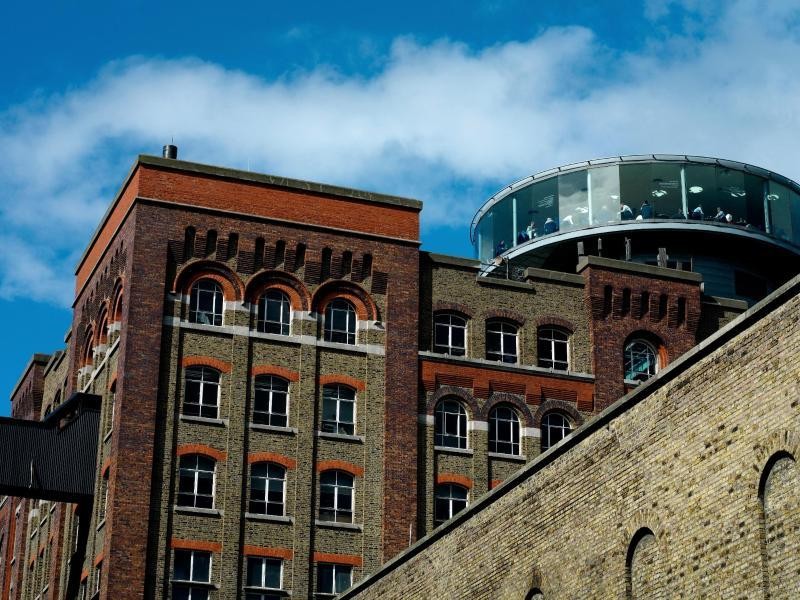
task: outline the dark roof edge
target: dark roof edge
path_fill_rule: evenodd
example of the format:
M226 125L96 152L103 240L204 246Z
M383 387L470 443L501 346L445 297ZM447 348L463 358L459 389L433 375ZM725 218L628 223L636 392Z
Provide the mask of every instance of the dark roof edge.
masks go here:
M16 393L30 371L35 365L46 366L50 359L51 355L40 353L35 353L27 363L21 375L14 386L9 397L9 399L13 398Z
M637 273L650 276L655 276L664 279L673 279L696 283L702 282L703 278L702 274L691 271L683 271L675 269L642 264L634 262L607 258L590 255L579 257L579 261L576 270L579 273L589 266L594 266L617 270Z
M149 155L138 155L138 164L149 165L179 171L186 171L225 178L241 180L295 189L303 191L331 195L364 201L391 205L414 210L420 211L423 204L420 200L345 187L242 170L174 159L170 159Z
M798 275L714 334L683 355L657 375L624 396L555 445L466 509L386 563L376 572L359 582L337 599L344 600L353 596L360 590L381 579L409 559L418 554L470 518L486 508L552 462L622 414L677 377L699 360L704 358L796 295L800 292L800 275Z

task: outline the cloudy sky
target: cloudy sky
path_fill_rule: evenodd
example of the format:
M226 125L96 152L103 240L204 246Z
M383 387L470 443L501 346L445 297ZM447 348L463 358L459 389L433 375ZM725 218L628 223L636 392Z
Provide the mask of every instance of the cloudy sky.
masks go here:
M511 181L560 164L612 155L654 153L710 155L752 163L800 180L796 148L800 122L800 4L795 1L743 0L618 0L539 2L516 0L398 2L390 9L372 2L238 2L233 9L216 2L5 2L0 7L2 84L0 92L0 308L6 320L0 376L0 415L8 411L6 399L31 353L57 350L67 329L75 262L137 153L159 154L161 145L174 139L184 159L410 196L425 201L422 238L426 250L469 256L468 224L483 199Z

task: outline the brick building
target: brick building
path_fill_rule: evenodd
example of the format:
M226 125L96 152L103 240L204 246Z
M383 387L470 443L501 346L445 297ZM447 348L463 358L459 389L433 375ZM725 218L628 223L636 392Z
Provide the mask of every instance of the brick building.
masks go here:
M516 183L488 201L472 225L478 260L430 254L419 250L419 201L161 158L140 156L108 209L77 267L73 323L61 352L35 356L12 394L12 421L0 422L0 435L31 419L65 433L97 401L88 495L69 497L43 493L47 455L30 457L30 491L19 487L0 503L0 598L218 598L331 597L368 575L480 497L740 314L798 270L797 184L746 165L686 157L641 157L616 161L617 187L608 181L609 161L572 166ZM742 220L685 220L664 215L680 195L683 215L689 214L690 194L709 178ZM637 222L607 207L623 199L651 198L655 209ZM652 188L642 189L642 169L647 169Z

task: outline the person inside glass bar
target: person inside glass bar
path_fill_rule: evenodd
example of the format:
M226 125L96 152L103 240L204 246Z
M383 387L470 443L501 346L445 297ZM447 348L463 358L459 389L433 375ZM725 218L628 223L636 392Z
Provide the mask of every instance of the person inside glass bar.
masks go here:
M698 205L691 213L690 218L694 220L703 220L704 218L704 213L701 205Z
M640 208L640 216L644 219L651 219L653 215L652 207L647 199L645 199Z
M504 240L501 240L497 245L495 251L495 256L498 256L502 254L507 250L506 245Z
M686 219L686 215L684 214L682 209L678 209L678 210L675 214L670 217L672 219Z
M529 240L530 239L534 239L536 237L536 233L535 222L532 220L528 226L526 230L527 235Z
M544 223L543 231L545 235L556 232L558 229L558 224L549 216Z
M729 224L732 224L733 222L733 218L732 214L728 213L725 216L725 222Z
M717 212L715 216L714 215L714 220L715 220L719 222L725 222L726 220L726 215L725 211L723 211L721 207L717 207Z
M620 216L621 220L634 220L634 215L632 209L626 204L620 204Z
M529 238L526 232L526 230L521 230L517 235L517 243L518 245L523 243L529 240Z

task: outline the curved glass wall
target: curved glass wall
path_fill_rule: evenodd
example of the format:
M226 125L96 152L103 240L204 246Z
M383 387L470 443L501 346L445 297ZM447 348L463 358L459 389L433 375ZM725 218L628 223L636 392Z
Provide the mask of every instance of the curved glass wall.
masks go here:
M800 246L800 196L796 188L783 185L767 177L717 164L660 161L607 164L559 173L533 181L507 194L484 211L473 230L473 240L477 256L485 262L515 246L542 237L590 226L599 226L637 220L679 220L686 219L716 222L723 225L760 231Z

